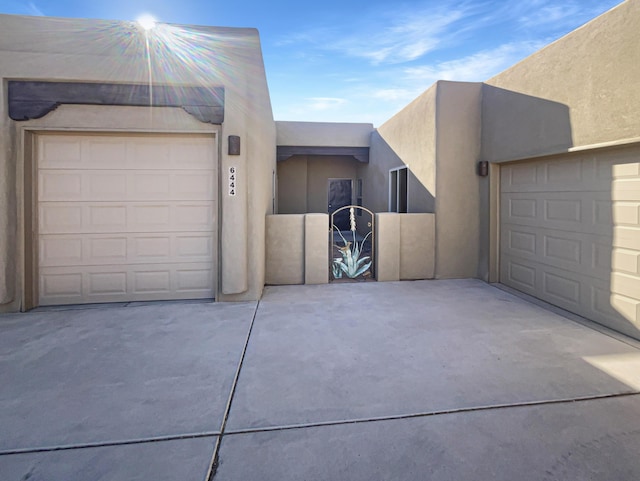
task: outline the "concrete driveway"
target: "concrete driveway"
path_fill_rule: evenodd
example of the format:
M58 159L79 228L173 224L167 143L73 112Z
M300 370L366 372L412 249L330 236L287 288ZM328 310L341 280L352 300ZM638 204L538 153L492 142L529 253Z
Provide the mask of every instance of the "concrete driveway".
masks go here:
M477 280L456 280L268 287L259 304L163 303L45 311L0 316L0 480L206 480L215 453L214 480L636 480L640 478L640 343L606 335Z

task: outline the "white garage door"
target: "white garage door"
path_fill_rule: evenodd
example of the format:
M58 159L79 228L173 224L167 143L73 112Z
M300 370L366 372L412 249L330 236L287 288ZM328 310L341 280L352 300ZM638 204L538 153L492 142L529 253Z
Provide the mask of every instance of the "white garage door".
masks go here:
M37 150L38 174L38 247L39 305L175 299L210 298L214 296L216 229L216 170L214 140L212 136L122 135L38 135Z
M502 283L638 338L640 323L640 149L627 148L587 154L556 157L535 161L502 165L501 174L501 195L500 274Z

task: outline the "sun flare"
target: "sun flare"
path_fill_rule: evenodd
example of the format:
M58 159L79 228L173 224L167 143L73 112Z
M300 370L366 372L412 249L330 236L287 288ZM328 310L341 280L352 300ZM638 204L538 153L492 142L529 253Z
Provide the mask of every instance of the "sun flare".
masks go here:
M137 23L145 30L147 31L153 29L156 25L157 21L156 18L149 14L143 14L136 19Z

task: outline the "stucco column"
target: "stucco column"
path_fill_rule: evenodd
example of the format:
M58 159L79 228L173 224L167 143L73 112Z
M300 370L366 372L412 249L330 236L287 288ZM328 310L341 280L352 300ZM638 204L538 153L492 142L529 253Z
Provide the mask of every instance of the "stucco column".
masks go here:
M0 146L3 146L0 150L0 206L4 206L0 210L0 305L10 303L14 298L15 280L14 276L16 255L15 246L15 215L16 211L15 196L15 172L10 161L11 146L15 141L9 128L4 103L0 101ZM0 84L0 93L4 99L6 93Z
M324 284L329 282L329 248L328 244L329 236L329 214L315 213L305 215L305 230L304 234L305 242L305 284Z
M220 258L221 270L221 293L226 294L238 294L244 292L248 289L248 257L247 253L248 231L247 219L248 197L248 177L246 157L241 147L241 155L227 155L228 138L225 134L222 139L222 154L220 178L221 218L221 254Z
M376 237L376 251L375 255L376 261L376 280L381 281L396 281L400 279L400 218L399 214L393 213L378 213L375 215Z

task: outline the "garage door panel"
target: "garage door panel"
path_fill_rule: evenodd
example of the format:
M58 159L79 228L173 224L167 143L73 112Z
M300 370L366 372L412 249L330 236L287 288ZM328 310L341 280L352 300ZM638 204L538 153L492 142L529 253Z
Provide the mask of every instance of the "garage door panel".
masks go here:
M40 171L39 176L39 182L40 188L39 192L41 201L65 201L81 197L83 192L83 179L81 173L72 171L54 171Z
M513 165L501 175L501 188L502 192L522 192L522 189L537 184L539 164L529 163L522 163Z
M617 179L612 184L612 191L611 196L614 201L640 201L640 179Z
M111 295L126 296L127 292L127 270L122 270L118 272L87 272L88 284L88 295L103 295L107 294Z
M542 199L544 216L543 220L548 224L559 222L572 224L573 223L582 223L582 199Z
M182 141L170 145L170 155L172 168L182 170L186 169L207 170L211 170L211 151L208 139L198 138L194 138L189 141Z
M39 228L41 234L59 234L80 233L84 234L122 232L151 232L212 231L215 221L215 203L202 201L190 202L182 202L164 203L160 202L122 203L105 202L99 203L40 203Z
M212 170L212 161L214 154L211 148L211 137L197 136L185 139L178 135L169 134L158 136L149 135L143 140L138 136L124 136L120 137L96 135L84 136L58 134L54 135L41 135L39 140L38 163L41 168L60 169L108 169L117 170L162 169L181 170L185 169Z
M511 165L501 176L501 191L505 193L511 192L515 193L532 192L579 192L585 190L606 190L597 179L603 175L611 176L611 169L602 169L592 156L585 155L568 161L559 162L555 160L519 163Z
M507 239L508 247L509 250L517 252L524 255L536 255L537 238L536 233L522 231L515 228L507 229L505 238Z
M39 290L40 294L41 304L47 305L54 304L65 304L81 302L83 294L83 276L81 272L71 270L60 272L61 271L47 272L45 267L44 272L41 270Z
M605 170L606 169L609 173L610 178L616 179L625 178L636 178L640 177L640 156L636 153L628 151L622 152L616 153L610 153L607 159L599 159L599 161Z
M212 236L205 236L196 234L186 235L176 235L174 244L176 249L176 256L182 259L198 260L205 259L213 259L213 255L214 245Z
M80 166L82 162L82 144L77 137L59 135L61 136L43 136L39 138L38 149L38 163L40 167L47 168L76 168Z
M518 289L535 296L536 288L537 268L534 264L527 265L525 261L519 259L515 260L507 257L506 256L501 264L501 277L507 285L517 286Z
M128 206L125 204L83 204L83 216L85 220L80 230L81 233L119 232L123 232L127 230L128 219L127 210Z
M129 200L127 181L127 173L120 173L113 171L83 171L84 183L83 181L84 188L80 199L83 201L118 201ZM43 200L51 200L44 197Z
M614 248L612 258L612 262L614 270L624 273L636 275L640 275L640 252L637 250L630 250L622 248Z
M544 245L543 243L544 249L543 257L550 262L558 261L575 265L576 269L580 265L581 260L584 256L582 252L584 242L580 239L572 239L557 235L544 235L543 237Z
M613 220L617 226L623 225L636 226L640 225L640 202L617 202L613 207Z
M128 239L126 235L119 235L115 236L78 236L83 243L83 254L82 261L73 265L124 264L128 262ZM51 265L70 265L72 264L63 264L58 262ZM53 259L50 261L58 261Z
M54 233L77 232L82 230L83 226L83 206L75 204L53 203L55 204L40 204L38 214L39 232L42 234Z
M577 159L573 160L560 162L544 162L541 167L544 173L544 180L542 184L548 189L553 187L558 188L580 188L584 186L585 177L588 178L590 171L593 167L593 162L589 159Z
M640 301L631 297L612 293L610 282L596 281L590 287L591 291L590 304L584 306L576 313L624 333L637 337L637 333L633 327L640 322Z
M154 269L142 270L133 272L133 290L134 294L157 293L164 293L165 295L169 295L171 291L171 273L169 269L164 269L152 268Z
M172 260L171 252L172 252L170 236L157 236L142 235L138 236L132 236L131 242L133 251L129 262L133 262L135 259L161 261L159 262Z
M640 161L640 152L637 146L575 156L558 157L503 166L501 173L500 277L505 284L640 339Z
M67 266L114 265L156 263L169 263L200 262L208 264L214 261L214 247L213 236L208 233L189 233L181 232L164 234L97 234L45 235L40 237L39 248L40 265L44 267Z
M612 274L611 285L611 293L618 294L634 298L640 294L640 277L623 273L617 272Z
M504 257L502 267L502 272L505 283L535 297L541 297L554 304L574 312L579 308L582 299L588 299L589 283L584 283L584 278L576 273L551 266L543 265L532 260Z
M177 205L174 211L175 224L180 230L201 231L211 230L214 216L213 204L209 203L192 203L194 204Z
M640 251L640 227L633 227L619 226L614 229L614 239L613 244L615 247L629 249L633 250Z
M606 309L613 310L615 314L624 316L623 317L627 320L635 324L640 323L640 300L627 296L616 294L614 294L609 297L610 303L606 303L606 297L602 304ZM608 294L606 291L604 295Z
M580 279L572 272L566 271L562 271L555 269L543 269L542 274L541 291L547 298L562 302L570 310L574 311L579 308L580 304L581 284Z
M140 300L206 298L213 297L215 278L216 172L214 144L211 137L131 135L115 136L87 135L46 135L38 136L38 203L39 293L41 305Z
M204 173L195 171L193 172L187 172L173 175L171 179L171 188L172 196L176 198L188 200L211 200L214 189L214 181L212 173Z
M131 201L158 201L211 200L215 189L213 173L193 170L184 172L166 170L149 172L139 171L90 170L40 169L39 173L40 197L41 202L57 202L72 201L76 202Z
M540 228L533 226L527 226L503 224L501 231L502 245L501 249L503 254L515 258L524 259L579 272L583 275L602 278L610 277L612 249L610 237Z
M190 293L188 292L196 291L200 292L206 289L206 288L212 281L212 269L204 269L200 264L200 266L189 268L183 268L176 271L176 291Z
M63 305L68 304L177 299L208 298L212 296L211 287L213 280L213 265L195 264L173 264L165 265L149 264L116 266L110 265L105 266L45 267L41 268L40 285L40 300L42 305Z
M510 224L546 228L569 231L578 231L593 234L610 236L612 232L613 220L613 205L610 198L605 193L591 192L569 192L565 193L556 192L552 193L504 193L501 202L501 217L502 221Z
M509 214L509 218L512 222L514 219L536 219L538 210L538 202L536 198L506 198Z
M91 169L124 169L128 167L128 160L131 156L129 152L127 140L122 138L97 136L96 137L78 138L78 142L80 142L82 147L82 168Z

